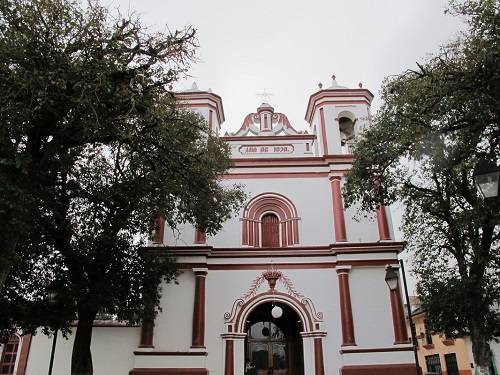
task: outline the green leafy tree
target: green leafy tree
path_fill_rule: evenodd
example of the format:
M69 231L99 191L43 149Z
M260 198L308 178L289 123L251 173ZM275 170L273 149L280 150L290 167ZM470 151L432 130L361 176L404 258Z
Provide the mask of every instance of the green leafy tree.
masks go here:
M112 21L106 9L93 2L82 8L72 1L1 1L0 43L3 74L0 79L2 87L0 116L2 121L0 187L6 194L0 196L0 218L12 233L1 233L10 238L8 274L0 303L1 330L6 335L16 329L33 333L39 325L47 332L58 327L68 334L72 321L78 320L71 363L71 373L81 375L94 373L90 349L93 322L100 311L130 322L151 319L160 298L159 282L176 278L174 261L165 250L161 257L151 257L139 250L145 243L144 233L150 233L154 217L161 215L171 227L188 221L209 234L216 232L242 201L243 193L236 187L223 187L217 179L229 166L229 150L223 142L209 134L206 124L199 116L179 109L169 86L182 74L193 57L194 33L189 29L171 34L147 34L137 19L127 19ZM58 291L57 305L46 304L49 288Z
M469 29L459 39L441 48L439 52L417 68L386 79L382 91L383 104L372 124L357 143L356 160L347 177L345 195L348 206L359 200L363 209L371 210L381 203L403 202L406 208L403 220L403 226L410 250L415 254L415 271L418 278L418 290L432 328L451 337L470 335L477 374L489 374L490 352L489 342L500 334L500 254L499 245L500 199L482 199L475 186L471 175L476 164L482 158L498 163L500 159L500 8L497 1L470 1L451 4L451 12L468 20Z
M74 0L0 0L0 223L3 229L0 233L0 292L11 267L17 259L16 247L33 225L31 220L37 197L55 186L55 180L66 161L58 155L75 147L116 141L125 134L134 134L138 129L138 123L129 119L141 117L144 107L160 93L166 94L165 87L185 73L193 59L196 43L193 29L189 28L170 34L148 33L136 19L112 19L106 9L91 1L83 8Z

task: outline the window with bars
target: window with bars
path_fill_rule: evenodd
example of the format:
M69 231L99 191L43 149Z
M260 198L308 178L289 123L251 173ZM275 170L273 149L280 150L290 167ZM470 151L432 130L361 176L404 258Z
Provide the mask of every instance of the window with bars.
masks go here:
M455 353L451 353L449 354L445 354L445 359L447 374L450 375L459 375L459 371L458 366L456 355Z
M435 373L439 375L443 374L442 373L442 372L439 355L435 354L437 355L434 355L426 356L425 359L427 370L427 372Z
M18 336L14 335L4 347L0 363L0 375L10 375L14 374L14 372L19 344L19 340Z
M427 321L427 320L424 321L425 337L425 344L427 344L428 345L433 344L432 333L428 328Z

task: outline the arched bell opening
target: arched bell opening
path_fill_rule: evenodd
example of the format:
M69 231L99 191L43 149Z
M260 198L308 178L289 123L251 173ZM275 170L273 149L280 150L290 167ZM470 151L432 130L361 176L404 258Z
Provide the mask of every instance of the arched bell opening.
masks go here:
M346 111L342 111L338 117L342 154L352 154L354 150L355 130L355 124L356 120L354 115L350 112Z
M303 344L300 332L304 331L305 325L297 312L289 305L285 303L268 301L260 304L250 311L245 321L244 330L246 334L245 347L245 375L304 375L304 365ZM276 306L282 309L281 317L273 317L272 310Z

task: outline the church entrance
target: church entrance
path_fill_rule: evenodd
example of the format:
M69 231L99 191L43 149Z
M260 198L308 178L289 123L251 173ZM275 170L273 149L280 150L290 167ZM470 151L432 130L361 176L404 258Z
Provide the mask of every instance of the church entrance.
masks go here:
M265 303L256 307L250 314L247 320L245 331L247 334L245 345L245 375L304 375L302 340L300 333L303 327L299 317L295 311L287 305L280 303L275 304L283 309L283 315L279 318L273 318L271 314L271 310L273 306L271 303Z

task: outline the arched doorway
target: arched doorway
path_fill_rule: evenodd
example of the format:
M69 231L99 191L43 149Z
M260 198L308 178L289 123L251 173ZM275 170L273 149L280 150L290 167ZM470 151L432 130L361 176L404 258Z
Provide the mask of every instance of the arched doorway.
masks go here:
M292 308L285 304L281 303L275 304L283 309L282 317L276 319L271 316L272 303L268 302L259 305L249 314L245 326L245 331L247 334L245 345L245 374L252 375L304 375L303 352L303 348L302 339L300 333L303 329L303 325L298 315ZM248 370L251 363L254 368L253 370Z

